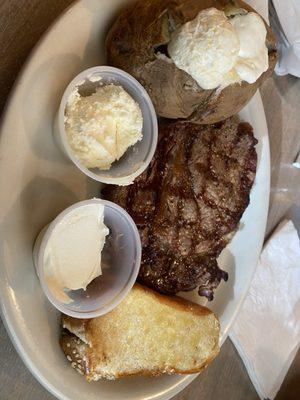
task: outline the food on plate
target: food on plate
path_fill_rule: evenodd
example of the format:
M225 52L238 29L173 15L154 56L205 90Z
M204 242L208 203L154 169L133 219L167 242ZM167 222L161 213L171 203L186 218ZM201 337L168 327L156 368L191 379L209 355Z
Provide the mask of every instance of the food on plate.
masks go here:
M108 33L106 45L109 64L124 69L142 83L148 92L159 115L167 118L184 119L202 124L215 123L235 114L248 102L262 83L273 71L276 61L275 39L270 28L254 10L242 1L218 0L139 0L122 11Z
M265 43L267 32L266 27L262 19L257 13L251 12L233 15L229 20L224 11L210 8L202 11L191 21L186 23L174 33L168 45L168 52L175 65L192 76L201 88L206 89L224 88L230 84L243 82L254 83L268 68L268 50Z
M101 204L88 204L80 207L68 212L58 224L54 228L50 235L45 248L44 259L44 268L45 278L49 288L53 295L59 300L67 303L72 301L68 294L70 290L86 289L87 285L98 276L102 275L101 262L101 255L109 230L104 223L104 206Z
M143 118L141 109L139 105L120 85L111 83L106 85L100 85L95 92L88 96L81 96L77 87L68 100L65 112L65 128L68 141L71 148L81 164L88 168L98 168L102 170L108 170L114 162L120 159L129 147L133 145L142 139Z
M217 258L236 232L240 220L249 202L249 194L255 178L257 159L255 148L257 141L254 137L251 125L240 121L237 115L215 125L202 125L185 122L162 122L159 127L159 139L156 153L149 167L131 186L125 187L108 186L102 192L106 198L115 202L127 210L136 223L140 233L143 247L139 281L163 293L172 294L182 291L190 291L197 287L200 295L212 300L214 290L222 279L227 280L227 274L218 267Z
M67 358L78 372L86 376L88 381L97 380L102 378L113 379L133 375L141 375L154 376L162 374L186 374L200 372L215 358L219 351L219 322L216 316L208 309L180 298L163 296L149 289L136 284L126 298L114 310L107 314L93 319L83 320L62 316L62 325L65 329L62 334L60 344Z

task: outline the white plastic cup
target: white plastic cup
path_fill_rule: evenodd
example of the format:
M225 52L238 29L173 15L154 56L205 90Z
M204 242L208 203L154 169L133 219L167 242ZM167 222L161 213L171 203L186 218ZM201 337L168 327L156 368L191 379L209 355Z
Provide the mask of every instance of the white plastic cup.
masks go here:
M84 174L97 181L108 184L125 185L129 184L146 169L154 155L157 144L158 132L158 127L157 118L154 107L150 98L143 86L129 74L117 68L106 66L98 66L86 70L82 72L73 79L64 92L59 109L54 122L54 137L59 147L63 152ZM68 142L65 130L65 110L67 102L72 92L78 87L80 92L87 95L91 94L99 85L108 83L113 83L121 85L125 90L139 105L141 109L143 118L142 140L138 142L133 146L129 147L124 155L119 160L114 162L109 170L101 170L97 168L89 169L82 165L75 155Z
M139 233L133 220L126 211L114 203L100 199L93 199L76 203L62 212L47 226L41 231L36 240L34 245L33 254L34 263L43 291L50 302L59 310L63 313L76 318L93 318L107 313L117 306L124 298L132 288L136 280L140 266L141 258L141 243ZM65 303L59 300L50 289L47 283L44 267L44 260L45 250L49 239L54 229L62 220L67 214L75 209L90 204L100 204L104 205L104 223L109 229L109 234L106 238L105 245L102 254L102 260L106 265L102 270L102 275L92 281L85 290L68 291L68 295L73 301L69 303Z

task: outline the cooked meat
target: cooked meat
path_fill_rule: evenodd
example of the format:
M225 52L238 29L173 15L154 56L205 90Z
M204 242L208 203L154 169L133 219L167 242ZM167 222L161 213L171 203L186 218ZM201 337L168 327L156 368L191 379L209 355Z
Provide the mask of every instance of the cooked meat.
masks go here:
M141 268L139 274L139 281L163 293L174 294L180 291L190 291L199 286L199 295L212 299L214 290L222 279L227 280L228 275L218 267L217 258L221 252L231 239L245 210L249 203L249 194L255 177L257 158L255 147L257 140L253 137L252 127L247 123L239 121L237 116L215 125L203 126L190 123L172 122L164 122L160 124L158 146L155 156L147 170L132 185L125 187L110 186L103 189L104 196L125 208L135 221L140 233L143 247Z

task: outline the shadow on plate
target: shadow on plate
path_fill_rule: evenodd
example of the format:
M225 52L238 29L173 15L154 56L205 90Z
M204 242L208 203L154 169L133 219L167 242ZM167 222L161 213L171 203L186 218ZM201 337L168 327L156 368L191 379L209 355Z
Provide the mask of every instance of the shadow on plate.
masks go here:
M36 176L25 187L15 202L13 203L1 222L1 227L4 231L3 234L4 240L0 245L0 264L5 267L8 283L13 290L25 294L30 295L35 279L35 274L33 268L32 251L34 240L41 229L58 215L63 210L78 200L77 196L68 188L59 182L53 179Z
M52 57L35 71L25 91L22 107L23 107L23 115L24 129L31 149L33 153L38 159L68 163L70 162L63 155L56 145L53 138L53 127L54 119L60 103L61 98L66 87L73 78L84 68L82 60L77 56L70 54L65 54ZM46 89L41 92L42 87Z

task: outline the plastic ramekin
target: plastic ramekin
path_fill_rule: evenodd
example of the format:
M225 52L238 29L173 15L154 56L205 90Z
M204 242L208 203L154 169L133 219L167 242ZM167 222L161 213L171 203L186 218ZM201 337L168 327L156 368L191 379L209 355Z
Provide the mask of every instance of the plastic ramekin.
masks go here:
M59 147L68 158L85 174L93 179L106 184L128 185L147 168L153 157L157 145L158 129L157 117L151 99L142 85L129 74L117 68L106 66L98 66L83 71L72 80L64 92L54 123L54 137ZM107 84L112 83L121 85L132 98L138 103L141 109L143 118L143 138L133 146L129 147L124 155L119 160L114 162L109 170L101 170L97 168L89 169L82 165L72 150L68 142L65 130L65 110L68 99L77 86L80 91L89 94L102 84Z
M34 245L33 254L34 263L43 291L50 302L59 310L63 313L76 318L93 318L107 313L117 306L121 302L131 289L136 280L140 266L141 258L141 243L139 233L133 220L125 210L112 202L100 199L92 199L76 203L61 213L47 226L42 230L38 236ZM49 239L54 229L63 219L67 214L75 209L90 204L100 204L104 205L104 222L110 231L104 246L102 258L106 258L106 266L102 268L102 275L92 281L85 290L70 291L68 294L73 301L69 303L64 303L58 299L48 286L44 269L44 260L45 250Z

